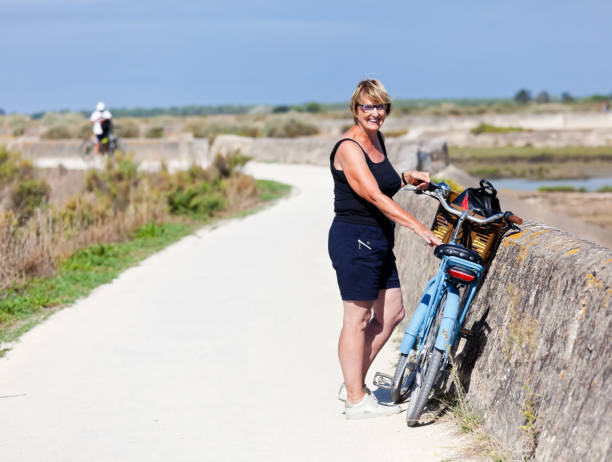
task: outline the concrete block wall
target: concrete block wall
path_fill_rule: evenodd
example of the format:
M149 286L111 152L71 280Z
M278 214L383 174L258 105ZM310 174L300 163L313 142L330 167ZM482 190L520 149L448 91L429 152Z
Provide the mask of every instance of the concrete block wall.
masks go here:
M611 451L612 419L611 342L609 336L612 325L612 250L581 239L558 229L529 221L522 228L522 232L506 236L490 266L488 274L473 302L464 326L474 333L471 341L461 340L456 355L459 374L471 406L484 420L484 428L507 446L516 460L535 458L542 461L609 460ZM427 280L436 273L439 262L430 249L404 227L396 230L396 253L408 319L413 312ZM431 225L437 203L431 198L400 192L395 198L403 207L425 224Z
M132 152L136 161L145 162L165 161L170 162L206 162L208 158L208 139L123 139L122 142L127 152ZM29 140L23 139L9 143L8 147L19 152L25 157L32 159L64 159L79 158L82 140L60 140L56 141L46 140Z
M329 166L329 155L338 137L305 137L288 139L278 138L254 138L231 135L219 135L209 149L208 139L126 139L121 141L127 151L133 153L135 160L147 165L164 161L170 165L174 164L178 169L182 165L187 166L193 162L207 164L219 153L228 153L238 150L260 162L276 162L320 165ZM425 143L419 143L399 138L391 138L386 141L389 157L398 171L414 169L439 170L448 164L448 150L444 140L432 140ZM81 140L44 141L34 140L19 140L9 144L9 148L21 152L25 157L36 160L45 159L72 159L80 157Z
M440 131L469 130L482 122L499 126L512 126L535 130L574 130L605 129L612 126L612 113L592 112L564 112L556 113L530 114L526 113L490 114L459 116L399 116L390 118L386 123L386 127L392 123L395 130L403 127L414 128L429 131Z
M239 150L243 153L254 157L255 161L310 164L325 166L329 166L329 157L332 149L338 138L334 137L304 137L288 139L276 138L251 138L232 135L220 135L215 140L210 150L211 158L218 153L226 153ZM389 158L397 170L426 169L439 170L448 164L448 150L444 140L433 140L423 144L399 138L387 138L386 143Z

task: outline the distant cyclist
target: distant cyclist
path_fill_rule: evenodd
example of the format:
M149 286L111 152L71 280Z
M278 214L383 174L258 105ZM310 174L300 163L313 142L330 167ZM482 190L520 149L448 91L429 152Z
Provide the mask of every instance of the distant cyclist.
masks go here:
M93 132L97 139L97 142L95 148L95 154L100 153L100 146L102 143L102 149L104 153L108 153L108 142L112 127L112 114L107 110L104 102L99 102L96 106L96 110L90 115L90 120L93 124Z

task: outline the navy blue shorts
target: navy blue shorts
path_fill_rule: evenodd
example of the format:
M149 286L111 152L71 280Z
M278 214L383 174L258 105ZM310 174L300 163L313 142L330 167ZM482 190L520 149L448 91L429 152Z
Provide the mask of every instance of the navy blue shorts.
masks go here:
M393 253L394 237L394 232L393 228L384 229L376 226L348 223L334 219L329 232L328 249L331 260L336 273L342 300L377 300L379 290L401 287Z

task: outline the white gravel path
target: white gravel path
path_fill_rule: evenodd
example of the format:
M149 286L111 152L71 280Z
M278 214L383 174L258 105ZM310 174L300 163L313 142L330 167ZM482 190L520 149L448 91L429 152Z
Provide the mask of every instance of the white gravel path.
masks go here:
M342 380L335 347L341 321L341 302L327 252L327 233L332 213L332 184L327 168L261 164L249 167L258 177L277 179L297 186L294 195L259 213L197 232L155 255L29 332L0 362L0 461L315 461L437 461L449 458L462 443L453 424L443 423L407 429L403 414L373 420L346 421L335 395ZM397 348L389 343L372 369L390 372Z

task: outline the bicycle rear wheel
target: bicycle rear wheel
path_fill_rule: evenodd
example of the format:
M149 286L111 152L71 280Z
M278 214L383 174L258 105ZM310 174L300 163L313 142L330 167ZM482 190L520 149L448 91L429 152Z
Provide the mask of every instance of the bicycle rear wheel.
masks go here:
M96 143L90 138L86 138L81 144L79 148L79 152L81 157L84 161L89 161L93 158L93 154Z
M422 414L432 388L438 375L443 356L442 352L434 348L434 350L421 369L415 372L415 381L408 408L406 412L406 419L407 425L411 427L416 425Z

